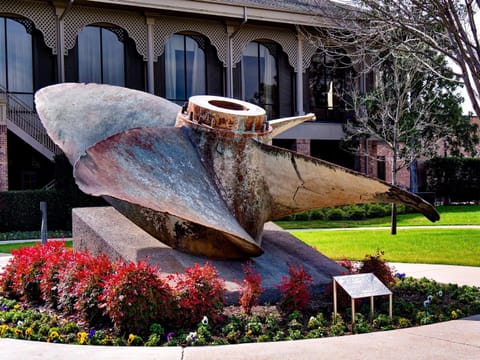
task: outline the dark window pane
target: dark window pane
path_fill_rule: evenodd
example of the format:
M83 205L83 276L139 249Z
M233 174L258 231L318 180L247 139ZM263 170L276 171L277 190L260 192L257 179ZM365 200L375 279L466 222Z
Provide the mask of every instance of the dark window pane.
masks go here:
M265 109L269 118L275 117L278 104L277 64L275 58L267 47L257 42L250 42L244 51L242 57L242 83L243 99L250 102L257 104Z
M346 120L350 115L346 108L349 101L348 95L353 86L353 70L349 58L345 56L343 58L333 59L321 53L317 53L312 57L311 64L308 71L310 94L310 109L315 112L317 116L317 120L324 121L336 121L341 122Z
M255 103L259 103L259 85L258 62L258 58L250 56L244 56L243 59L244 66L243 69L245 75L244 78L244 100Z
M378 156L377 159L377 177L382 180L386 180L386 169L385 156Z
M6 72L6 53L5 22L5 18L0 18L0 87L6 89L7 84L6 81L7 77Z
M125 86L125 66L124 43L120 41L117 34L112 30L95 26L86 26L78 36L78 41L79 57L78 61L79 67L79 82L88 82L101 83L121 86Z
M165 46L165 74L166 98L170 100L182 105L191 96L205 94L206 90L206 63L204 50L199 45L195 39L189 36L180 34L173 34Z
M176 64L175 62L176 69L175 76L176 74L175 89L175 99L182 101L186 100L185 78L186 78L185 70L184 51L182 50L175 50L175 58Z
M6 27L7 29L7 46L8 82L8 90L11 92L33 92L33 81L32 42L31 35L27 33L25 26L16 21L11 19L7 19Z
M96 27L86 26L78 36L78 49L79 57L78 61L79 71L79 81L89 83L87 82L102 83L101 70L101 55L100 32L100 28Z
M102 61L103 79L103 83L113 85L124 86L125 82L124 49L124 45L118 38L117 34L108 29L102 28Z

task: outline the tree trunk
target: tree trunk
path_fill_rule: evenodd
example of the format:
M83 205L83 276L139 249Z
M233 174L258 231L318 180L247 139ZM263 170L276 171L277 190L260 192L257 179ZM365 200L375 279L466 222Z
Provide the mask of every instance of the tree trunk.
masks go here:
M393 133L393 146L392 151L393 149L392 168L391 167L392 175L392 182L391 180L392 185L397 185L397 153L398 149L397 148L398 144L397 139L397 133L398 119L397 119L394 126ZM397 235L397 208L395 203L391 203L391 235Z

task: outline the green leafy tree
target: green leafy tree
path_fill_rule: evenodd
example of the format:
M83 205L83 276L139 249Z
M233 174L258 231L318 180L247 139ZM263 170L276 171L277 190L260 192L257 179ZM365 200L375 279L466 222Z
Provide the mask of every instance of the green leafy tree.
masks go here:
M397 185L397 173L403 167L414 166L418 158L430 158L436 155L442 145L451 154L474 153L478 139L475 127L463 116L460 105L462 100L457 94L458 87L464 82L467 87L470 77L464 73L455 74L447 63L446 58L451 58L456 46L452 42L448 25L433 11L435 7L432 1L399 0L353 0L346 6L333 5L329 7L324 6L320 16L328 20L329 26L313 30L299 28L304 37L329 57L340 59L347 53L357 73L356 86L348 93L340 94L355 113L355 118L345 125L346 142L358 148L359 141L367 139L382 142L391 150L391 176L393 185ZM396 207L392 204L392 234L396 234ZM469 19L468 11L463 12L456 8L457 15ZM417 11L410 11L408 6L413 6ZM396 17L401 18L404 23L400 24ZM439 51L445 47L449 51Z

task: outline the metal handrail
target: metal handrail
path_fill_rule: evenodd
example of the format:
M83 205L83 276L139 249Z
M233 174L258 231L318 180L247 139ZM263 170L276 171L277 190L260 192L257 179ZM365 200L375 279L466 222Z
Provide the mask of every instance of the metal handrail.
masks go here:
M0 86L0 97L7 99L7 119L21 129L40 144L54 154L62 153L60 149L48 135L35 110L30 106L25 103L13 94L6 91L6 89Z

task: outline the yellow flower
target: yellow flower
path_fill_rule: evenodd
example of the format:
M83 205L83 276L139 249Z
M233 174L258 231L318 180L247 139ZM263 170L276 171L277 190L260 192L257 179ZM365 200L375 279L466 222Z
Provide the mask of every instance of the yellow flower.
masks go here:
M28 336L29 336L33 333L33 329L30 327L28 327L25 331L25 335Z
M23 332L21 329L15 328L14 332L17 336L22 334Z
M104 339L101 340L101 343L104 345L111 345L113 342L113 338L111 336L107 335Z
M454 309L451 313L451 319L457 319L458 315Z
M132 343L135 339L135 335L133 334L129 334L128 340L127 341L128 345L131 345Z
M55 331L52 331L49 335L49 340L54 340L59 337L59 333L58 332L54 330Z
M2 325L0 325L0 337L2 337L5 333L8 328L8 326L4 324Z
M20 308L20 306L21 305L17 304L15 305L14 305L13 309L16 310Z
M250 328L245 334L246 336L250 336L252 334L252 330Z
M88 335L86 332L78 332L77 335L77 340L79 343L80 344L86 344Z

